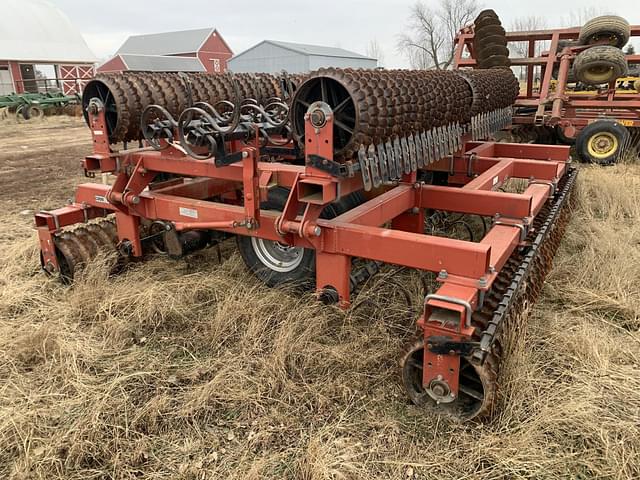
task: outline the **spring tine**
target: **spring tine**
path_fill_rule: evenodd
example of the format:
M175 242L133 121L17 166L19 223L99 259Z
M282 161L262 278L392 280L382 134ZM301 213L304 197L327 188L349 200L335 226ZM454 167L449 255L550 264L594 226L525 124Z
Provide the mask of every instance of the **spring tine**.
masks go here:
M414 138L416 149L416 163L418 168L423 168L424 164L424 158L422 154L422 147L420 135L421 134L417 133L415 135L414 133Z
M457 149L457 129L455 123L454 123L450 125L450 132L451 150L451 154L455 153Z
M453 124L449 124L447 127L448 139L449 150L448 155L452 155L454 153L455 149L455 142Z
M387 157L385 149L383 144L379 143L376 148L378 159L379 157L380 174L382 178L382 181L386 183L390 181L388 166Z
M457 128L455 123L452 123L450 127L451 143L451 154L454 154L457 150Z
M405 174L411 173L411 169L409 155L407 142L405 137L400 138L401 151L401 155L403 166L403 170Z
M483 139L487 139L488 135L489 135L488 120L488 115L489 114L485 113L483 115L483 136L482 134Z
M417 151L414 134L408 136L407 142L409 149L410 160L411 164L411 171L413 172L417 171Z
M425 167L428 165L427 152L426 135L424 131L417 136L420 140L420 158L418 163L422 166L420 167Z
M420 135L420 133L416 133L415 135L414 133L414 137L416 148L416 159L417 167L419 168L423 168L424 166L424 158L422 152L422 141Z
M372 182L374 188L378 188L382 183L382 181L379 170L379 158L376 154L375 149L373 145L369 145L367 152L367 156L369 160Z
M444 156L448 156L450 153L449 129L448 125L442 127L443 132L444 148Z
M485 137L488 138L491 134L492 130L491 129L491 112L487 112L486 129L486 133Z
M473 116L471 120L471 132L472 140L475 141L477 140L476 127L476 116Z
M391 142L392 141L387 141L384 145L386 152L389 170L389 175L391 180L394 180L398 178L398 173L397 173L395 156Z
M430 137L429 135L430 145L430 162L432 162L436 161L436 141L435 128L434 128L429 131Z
M372 182L369 167L369 160L367 156L363 145L361 145L358 151L358 159L363 180L363 184L365 191L370 191L372 188Z
M443 157L442 148L442 135L441 128L437 127L435 130L435 143L434 141L435 147L435 157L437 161Z
M432 160L431 153L431 135L430 130L428 130L422 134L423 138L422 137L423 146L425 154L425 165L429 165L430 164Z
M461 126L459 122L456 122L456 151L459 151L462 147L462 139Z
M448 156L450 152L449 142L448 129L448 125L442 127L442 137L444 146L443 147L443 156Z
M398 176L398 178L401 178L403 173L402 149L399 137L396 137L393 142L395 158L396 158L396 165Z

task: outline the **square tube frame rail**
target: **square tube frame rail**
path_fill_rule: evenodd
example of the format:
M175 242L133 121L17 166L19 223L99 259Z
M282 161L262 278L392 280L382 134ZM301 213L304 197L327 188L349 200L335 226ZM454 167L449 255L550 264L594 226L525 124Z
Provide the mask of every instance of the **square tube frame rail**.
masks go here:
M567 171L569 147L478 142L467 142L461 151L430 166L431 171L448 171L451 182L462 187L434 186L418 182L415 171L359 206L330 220L320 219L321 209L343 196L362 188L361 177L338 178L314 167L260 161L256 145L238 145L243 159L231 165L218 167L213 160L196 160L186 155L178 145L168 145L161 152L146 148L112 153L107 141L104 112L90 113L90 125L94 140L94 154L85 158L83 164L85 171L117 174L114 186L92 183L78 185L74 203L56 210L36 213L36 223L45 270L58 271L54 237L63 227L115 213L119 242L128 242L133 257L143 256L139 227L141 218L170 222L176 230L215 230L272 240L316 250L316 287L319 292L330 290L345 309L349 305L351 258L359 257L438 273L441 286L425 303L424 314L418 323L426 335L446 335L456 340L471 339L470 311L480 308L483 296L513 251L524 244L526 233L545 202L555 193L557 184ZM494 225L479 243L427 235L424 231L425 210L431 209L494 217ZM333 160L333 123L330 115L324 128L314 128L307 118L305 154ZM266 199L268 190L277 185L292 188L283 212L260 210L260 201ZM446 356L431 372L443 374L457 395L459 358ZM497 191L509 178L528 179L529 185L522 194ZM186 176L151 189L147 189L157 173L166 172ZM453 325L429 320L433 309L447 310L458 319ZM223 199L241 191L241 200L225 204Z

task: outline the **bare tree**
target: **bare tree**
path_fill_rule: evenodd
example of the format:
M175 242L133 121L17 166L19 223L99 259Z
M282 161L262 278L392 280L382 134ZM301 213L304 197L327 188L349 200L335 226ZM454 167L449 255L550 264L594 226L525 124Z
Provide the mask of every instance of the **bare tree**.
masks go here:
M570 12L567 18L561 19L561 25L578 26L582 26L588 21L596 17L609 13L611 13L602 8L590 7L584 7L581 9L575 10Z
M378 67L383 67L385 58L384 57L384 53L377 39L373 39L368 43L366 51L366 56L377 59L377 63Z
M514 19L510 26L510 31L514 31L518 32L529 31L542 30L547 28L547 23L545 17L535 16L528 16ZM514 56L521 57L528 57L529 42L524 42L511 42L508 44L510 51ZM539 56L545 47L544 43L539 41L535 43L535 55Z
M455 37L460 28L472 22L479 10L479 6L476 0L439 0L436 7L431 8L420 1L416 2L411 8L408 26L408 33L400 35L398 42L398 48L408 59L412 68L429 69L447 69L451 67L453 61L455 45Z
M535 16L528 16L514 19L510 26L510 30L518 32L540 30L547 28L547 23L545 17ZM529 56L529 42L524 41L522 42L510 42L508 46L511 56L521 58ZM549 48L549 41L536 41L534 44L534 56L540 56L543 51ZM513 68L514 71L522 81L526 77L527 67L518 66ZM534 69L535 74L539 76L540 67L536 66Z

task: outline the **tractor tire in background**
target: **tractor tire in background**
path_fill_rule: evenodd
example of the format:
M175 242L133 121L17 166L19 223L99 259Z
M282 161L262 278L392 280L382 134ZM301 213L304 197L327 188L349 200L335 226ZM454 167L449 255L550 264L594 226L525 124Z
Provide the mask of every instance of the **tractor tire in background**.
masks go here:
M588 125L580 131L576 139L576 152L581 161L588 163L594 163L604 165L609 165L617 162L629 136L628 130L618 122L609 120L600 120Z
M590 45L599 43L606 39L608 45L619 48L624 47L629 40L631 32L629 23L624 18L613 15L606 15L597 17L589 21L580 29L579 40L582 45Z
M309 288L315 281L315 253L313 249L307 249L300 247L290 247L284 243L247 236L237 235L237 242L239 251L244 262L251 272L268 286L273 287L287 284L302 288ZM359 205L365 200L360 191L353 193L326 207L321 214L321 218L326 219L334 218ZM268 200L261 203L261 209L266 210L283 211L289 195L289 188L276 187L268 191Z
M575 78L579 81L588 85L596 85L605 84L625 75L628 70L627 61L624 54L620 49L610 46L594 46L578 54L574 61L573 68Z
M34 105L20 105L16 111L16 118L18 122L26 121L34 119L40 119L44 117L44 113L43 109L38 106Z

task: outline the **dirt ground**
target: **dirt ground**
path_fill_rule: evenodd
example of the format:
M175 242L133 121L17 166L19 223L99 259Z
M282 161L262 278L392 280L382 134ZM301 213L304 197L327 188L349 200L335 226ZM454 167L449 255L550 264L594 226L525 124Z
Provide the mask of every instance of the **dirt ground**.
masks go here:
M176 262L160 258L141 264L112 279L99 261L72 287L62 286L40 273L32 218L33 210L60 207L84 179L78 163L90 150L90 134L79 118L48 118L41 124L0 124L0 466L0 479L272 479L593 478L640 479L640 166L582 167L577 192L578 204L540 301L529 312L527 329L518 336L505 363L498 412L489 422L461 424L409 405L398 382L397 358L402 345L412 334L423 296L419 274L392 269L374 278L354 300L372 299L346 312L319 304L312 296L265 288L247 274L239 257L231 252L219 263L216 251L206 251ZM398 292L398 282L410 293L411 305Z

